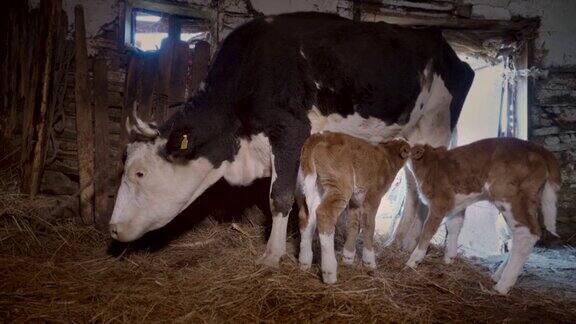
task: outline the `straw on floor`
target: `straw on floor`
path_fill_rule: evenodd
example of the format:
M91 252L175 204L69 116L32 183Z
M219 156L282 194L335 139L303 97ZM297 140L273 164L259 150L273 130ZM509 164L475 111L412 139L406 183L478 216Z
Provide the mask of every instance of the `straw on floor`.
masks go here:
M104 234L80 224L73 217L52 213L61 200L48 197L30 198L15 193L10 182L1 184L0 201L0 321L144 322L273 322L407 322L482 322L505 321L522 322L535 321L573 322L576 317L576 302L524 289L515 288L507 298L490 293L491 282L486 269L477 268L462 260L448 267L441 262L441 253L436 251L415 271L404 267L407 255L396 250L379 248L378 270L370 273L359 264L352 267L339 266L338 284L329 286L322 283L317 265L309 272L299 271L295 255L297 235L290 238L289 255L284 258L279 269L265 268L254 263L265 247L264 228L251 222L221 223L206 222L159 250L136 249L133 245L111 248L111 240Z

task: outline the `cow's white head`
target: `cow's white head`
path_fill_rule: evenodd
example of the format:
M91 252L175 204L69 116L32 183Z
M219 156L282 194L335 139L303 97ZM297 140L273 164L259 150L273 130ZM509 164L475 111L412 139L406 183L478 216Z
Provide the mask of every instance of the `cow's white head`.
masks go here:
M222 167L215 168L212 162L202 156L186 161L173 162L168 159L164 152L167 140L161 136L157 128L153 125L143 122L135 114L126 121L126 126L132 138L137 138L127 146L124 171L109 226L111 235L114 239L125 242L136 240L149 231L160 228L168 223L199 196L204 191L222 176Z

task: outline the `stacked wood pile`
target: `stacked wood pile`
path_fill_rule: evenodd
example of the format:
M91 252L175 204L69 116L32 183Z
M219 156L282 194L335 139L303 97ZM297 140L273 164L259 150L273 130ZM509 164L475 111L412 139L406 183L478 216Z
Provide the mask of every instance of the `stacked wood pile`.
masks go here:
M47 154L46 148L53 141L53 133L50 128L56 107L62 105L64 93L61 84L70 61L70 55L66 48L65 39L67 24L66 15L62 12L61 0L46 0L40 2L39 8L31 10L26 1L11 2L7 7L8 19L1 19L6 41L2 50L1 86L2 94L0 113L3 117L0 121L0 126L3 142L13 142L18 138L21 144L19 148L6 154L15 155L19 150L22 170L22 190L34 196L38 193L43 169Z

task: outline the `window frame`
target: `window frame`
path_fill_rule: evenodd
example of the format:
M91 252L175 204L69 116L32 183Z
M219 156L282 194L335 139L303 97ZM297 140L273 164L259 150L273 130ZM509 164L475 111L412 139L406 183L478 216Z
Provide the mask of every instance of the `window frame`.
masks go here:
M212 22L214 21L215 13L213 10L203 7L192 5L183 6L152 0L126 0L125 5L123 24L123 46L130 48L134 48L134 38L135 12L145 12L156 15L167 15L169 24L168 37L173 37L179 39L181 27L181 21L188 19L197 19L206 20L212 31Z

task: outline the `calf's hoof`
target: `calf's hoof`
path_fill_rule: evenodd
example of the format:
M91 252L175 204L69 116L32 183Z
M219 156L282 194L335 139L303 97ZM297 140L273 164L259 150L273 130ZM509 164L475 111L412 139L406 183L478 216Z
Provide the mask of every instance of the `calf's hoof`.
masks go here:
M503 285L499 283L498 283L492 288L501 295L507 295L511 288L511 287Z
M342 263L345 265L353 265L355 256L355 251L353 251L351 252L345 249L343 251L342 259Z
M412 268L412 269L416 269L418 265L418 264L419 263L414 260L408 260L408 263L407 261L406 266Z
M272 254L267 252L259 258L256 262L258 264L271 267L278 268L279 266L280 260L282 255Z
M337 276L335 272L322 272L322 274L323 282L327 284L335 284L337 281Z

